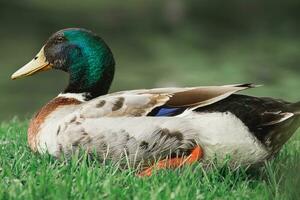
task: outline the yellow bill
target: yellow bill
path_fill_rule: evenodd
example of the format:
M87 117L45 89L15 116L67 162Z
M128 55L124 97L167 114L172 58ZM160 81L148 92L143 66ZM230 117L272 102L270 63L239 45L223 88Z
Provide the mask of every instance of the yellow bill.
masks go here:
M24 66L18 70L13 74L12 73L11 79L15 79L24 77L32 75L40 71L44 71L48 70L52 68L52 64L46 61L46 58L44 54L44 47L42 47L42 48L36 56L28 63Z

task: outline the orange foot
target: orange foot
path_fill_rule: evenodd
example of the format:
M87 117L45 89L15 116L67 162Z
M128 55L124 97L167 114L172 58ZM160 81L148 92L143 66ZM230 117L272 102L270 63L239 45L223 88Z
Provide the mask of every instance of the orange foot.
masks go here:
M174 168L180 167L186 164L190 164L189 165L196 162L203 157L203 152L200 146L196 146L195 149L193 149L192 153L187 157L181 157L166 159L162 160L158 162L154 165L148 168L147 168L140 173L139 172L138 176L143 177L148 176L148 177L152 175L152 171L155 170L163 169Z

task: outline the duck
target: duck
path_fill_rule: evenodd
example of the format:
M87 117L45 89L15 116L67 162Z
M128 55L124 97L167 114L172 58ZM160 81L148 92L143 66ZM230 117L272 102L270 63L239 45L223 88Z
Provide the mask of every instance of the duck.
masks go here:
M238 84L215 86L175 87L148 89L139 89L109 93L110 86L113 80L115 69L115 61L112 51L102 38L91 31L81 28L69 28L60 30L52 35L33 59L10 76L13 80L32 75L40 72L54 69L69 73L69 81L67 87L60 94L45 105L36 113L30 122L27 133L29 146L32 151L42 154L49 154L55 157L70 156L82 149L88 153L96 153L98 159L118 162L124 159L133 166L143 166L140 175L150 176L155 169L175 168L197 162L209 163L216 158L223 159L230 155L231 162L239 166L257 164L274 157L300 126L300 102L294 103L266 97L255 97L237 93L241 91L257 87L253 84Z

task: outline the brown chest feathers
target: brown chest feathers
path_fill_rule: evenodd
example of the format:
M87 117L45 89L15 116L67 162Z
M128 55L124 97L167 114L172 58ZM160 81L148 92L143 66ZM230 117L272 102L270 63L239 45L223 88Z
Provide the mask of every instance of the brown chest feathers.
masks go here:
M52 100L43 107L42 108L32 119L29 124L28 133L28 143L31 149L35 152L37 151L37 143L36 138L40 130L41 125L43 124L48 115L57 109L58 107L68 105L76 105L82 103L82 102L76 99L72 98L56 97L58 98L56 98Z

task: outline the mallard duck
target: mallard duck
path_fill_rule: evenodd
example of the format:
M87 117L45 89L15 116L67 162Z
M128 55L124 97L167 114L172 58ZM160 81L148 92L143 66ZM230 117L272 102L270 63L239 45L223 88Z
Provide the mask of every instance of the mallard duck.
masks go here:
M252 84L237 84L233 85L175 88L144 89L118 92L107 94L114 76L115 64L112 52L104 40L92 32L81 28L71 28L58 31L52 35L34 58L27 64L15 72L10 78L15 79L35 74L38 72L55 69L69 73L69 83L65 90L47 104L34 116L29 125L28 132L28 142L31 149L40 153L48 153L56 157L63 155L71 155L80 148L88 152L96 152L100 159L109 159L117 161L125 157L127 161L138 163L145 163L159 158L158 165L148 166L144 172L147 176L155 166L159 168L180 166L186 163L191 163L199 161L210 161L217 157L222 159L229 155L234 162L243 165L250 165L262 162L276 154L297 129L300 124L300 102L294 103L268 98L261 98L237 94L240 91L256 87Z

